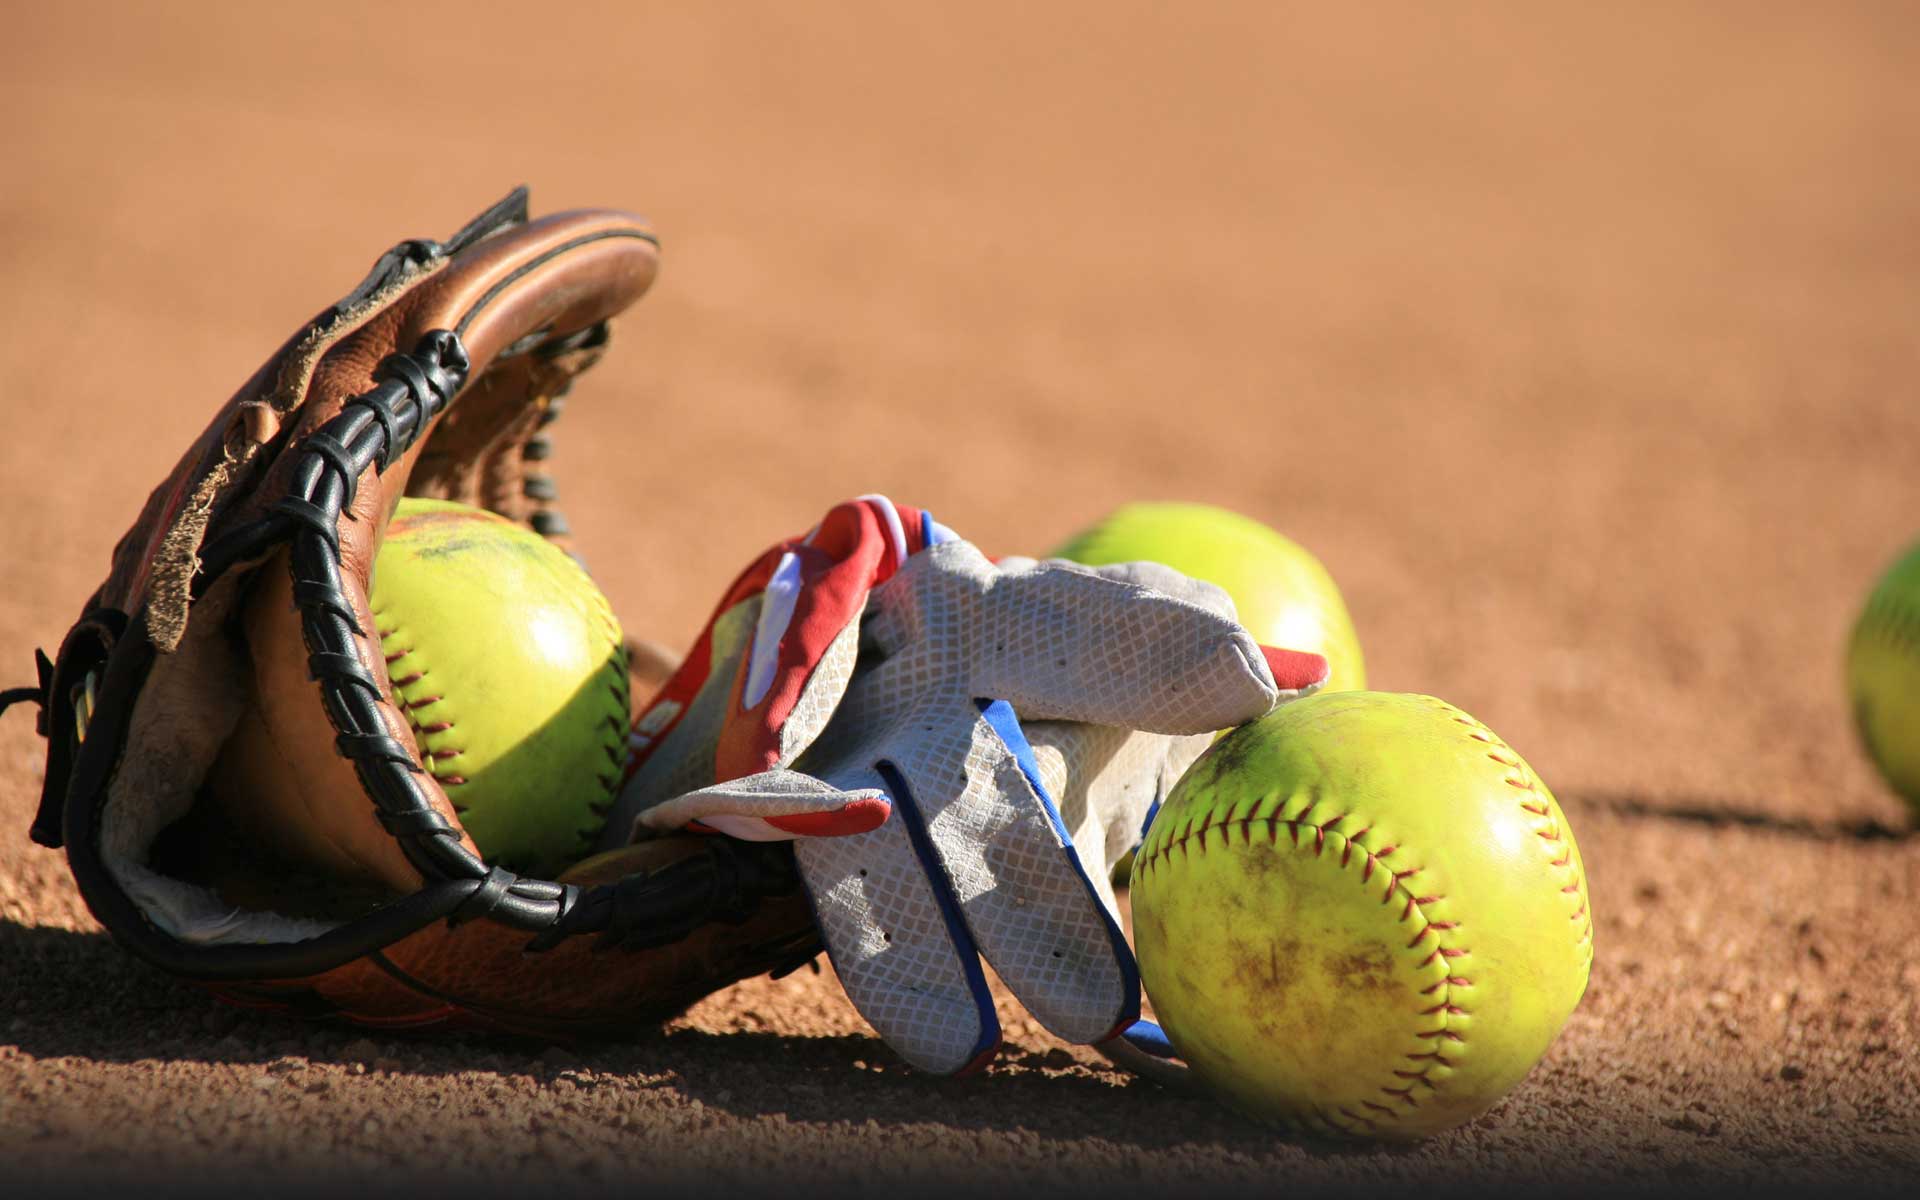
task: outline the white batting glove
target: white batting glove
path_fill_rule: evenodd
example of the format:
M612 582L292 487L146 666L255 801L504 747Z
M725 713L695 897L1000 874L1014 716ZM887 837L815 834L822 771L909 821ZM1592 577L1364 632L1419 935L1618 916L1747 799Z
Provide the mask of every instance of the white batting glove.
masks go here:
M623 802L644 830L717 829L759 837L790 836L830 954L850 999L883 1038L914 1065L944 1074L978 1067L999 1044L998 1024L980 963L982 955L1041 1024L1070 1042L1100 1043L1131 1027L1138 1017L1138 973L1113 911L1107 870L1137 839L1152 806L1216 730L1250 720L1323 682L1327 664L1317 656L1263 651L1234 621L1224 593L1146 563L1096 569L1011 559L998 566L928 522L932 537L866 597L851 674L800 687L795 694L840 692L837 707L811 744L782 743L770 770L675 796L689 773L680 763L637 773ZM1015 712L1036 721L1030 743Z

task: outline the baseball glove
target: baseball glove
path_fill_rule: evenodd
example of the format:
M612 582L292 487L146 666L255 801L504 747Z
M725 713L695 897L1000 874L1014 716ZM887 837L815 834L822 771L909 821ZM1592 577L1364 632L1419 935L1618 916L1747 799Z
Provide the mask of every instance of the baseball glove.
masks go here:
M402 494L475 504L562 540L543 432L575 377L604 353L610 321L646 292L656 272L657 243L645 223L618 211L580 211L529 221L521 188L443 242L407 240L386 253L359 287L306 324L220 409L115 548L109 573L33 686L0 693L0 704L37 701L48 764L33 839L65 850L83 897L103 925L136 955L241 1004L385 1026L467 1026L554 1036L635 1032L733 980L810 961L819 943L789 846L674 835L614 849L577 864L552 881L521 877L482 858L419 752L395 700L368 604L370 565ZM278 708L274 749L242 777L270 812L308 812L353 869L326 871L283 861L229 818L207 784L241 723L266 704Z

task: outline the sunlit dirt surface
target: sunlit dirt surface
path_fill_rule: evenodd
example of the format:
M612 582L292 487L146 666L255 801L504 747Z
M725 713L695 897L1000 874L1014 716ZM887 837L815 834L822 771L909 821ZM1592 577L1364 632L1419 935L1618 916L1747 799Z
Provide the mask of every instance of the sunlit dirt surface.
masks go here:
M1265 519L1317 551L1347 592L1376 687L1440 694L1498 729L1556 789L1588 861L1598 944L1591 991L1540 1068L1487 1117L1410 1149L1328 1149L1124 1076L1006 1009L1007 1049L993 1070L961 1082L915 1076L867 1033L825 973L743 983L629 1046L406 1040L232 1013L121 953L80 904L60 856L26 841L42 760L26 709L0 720L0 1150L12 1182L193 1187L443 1178L484 1191L528 1183L619 1190L993 1188L1356 1190L1385 1194L1606 1187L1895 1190L1920 1170L1920 840L1857 750L1839 670L1847 632L1872 579L1920 530L1920 23L1906 5L1401 6L1367 15L1289 14L1273 5L975 4L915 17L886 6L673 11L303 6L36 6L11 13L0 46L0 515L0 684L27 683L104 573L112 543L211 412L280 342L402 236L444 236L515 183L532 183L536 211L603 204L646 212L664 236L664 272L555 428L563 506L600 581L632 632L684 646L736 568L843 497L876 490L927 508L993 553L1038 551L1127 498L1210 499Z

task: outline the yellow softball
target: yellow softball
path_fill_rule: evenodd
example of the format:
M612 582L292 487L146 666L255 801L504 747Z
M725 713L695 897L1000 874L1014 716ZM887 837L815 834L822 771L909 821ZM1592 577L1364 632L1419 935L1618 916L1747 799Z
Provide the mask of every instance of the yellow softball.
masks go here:
M1145 989L1173 1044L1200 1078L1252 1115L1317 1133L1410 1139L1444 1130L1486 1111L1526 1075L1550 1045L1585 990L1592 954L1592 926L1582 861L1555 799L1518 754L1476 720L1432 696L1346 691L1303 698L1219 740L1183 777L1159 812L1136 859L1131 883L1137 950Z
M576 562L539 534L484 510L445 501L403 499L376 557L370 599L395 701L407 714L423 762L439 781L482 855L517 871L550 874L585 856L603 827L605 808L620 778L628 718L628 680L621 631L604 596Z
M1852 632L1847 655L1846 674L1856 726L1869 754L1895 792L1920 816L1920 544L1914 546L1886 572L1870 597Z

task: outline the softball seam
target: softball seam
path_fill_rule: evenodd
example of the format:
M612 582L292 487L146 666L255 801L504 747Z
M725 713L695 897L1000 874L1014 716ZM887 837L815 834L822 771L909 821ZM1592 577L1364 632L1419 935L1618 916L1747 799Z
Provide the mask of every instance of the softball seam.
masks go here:
M440 737L457 726L453 720L423 724L415 712L446 699L437 694L409 700L401 691L425 678L431 669L424 666L398 678L392 674L415 650L411 647L385 654L385 642L399 635L399 629L381 627L386 610L373 610L376 638L382 645L392 697L416 735L416 747L427 771L445 790L465 784L467 779L454 771L443 772L439 760L454 758L464 753L464 747L442 743L431 751L422 739L428 736ZM596 776L602 791L602 800L586 805L597 823L576 829L575 855L584 855L593 849L605 824L605 818L615 800L625 752L628 721L610 715L602 719L611 736L603 739L602 748L610 767ZM622 634L608 606L601 601L593 606L603 628L616 652L601 669L608 677L606 686L621 713L630 715L630 680ZM457 815L465 815L469 806L459 804L450 793L447 799Z
M1519 803L1521 808L1546 826L1534 828L1535 836L1548 844L1556 854L1547 864L1560 872L1565 882L1560 890L1562 894L1575 897L1578 903L1568 919L1582 923L1574 945L1590 944L1592 936L1592 919L1582 871L1574 866L1575 847L1566 837L1562 823L1553 816L1554 804L1539 789L1538 780L1511 747L1485 726L1444 701L1430 697L1435 705L1449 712L1455 722L1465 727L1469 737L1487 747L1484 756L1505 769L1502 782L1525 793Z
M1358 1106L1378 1115L1367 1115L1345 1105L1329 1110L1314 1105L1309 1118L1298 1122L1310 1126L1316 1121L1348 1136L1357 1132L1353 1125L1373 1133L1385 1119L1397 1120L1420 1105L1415 1089L1423 1086L1431 1093L1440 1089L1430 1073L1436 1068L1453 1068L1454 1061L1446 1057L1447 1046L1465 1044L1465 1034L1453 1027L1453 1018L1470 1016L1455 991L1472 987L1471 978L1454 974L1452 961L1470 954L1465 947L1447 944L1461 922L1432 920L1425 909L1445 899L1443 895L1417 896L1406 882L1425 868L1394 871L1383 862L1400 849L1396 844L1374 851L1360 841L1372 831L1370 825L1350 834L1332 828L1355 816L1351 811L1317 824L1306 819L1320 803L1313 798L1294 816L1276 815L1215 822L1210 812L1197 828L1190 829L1157 846L1135 869L1145 875L1167 860L1175 847L1185 851L1189 842L1198 841L1196 855L1205 851L1208 831L1220 829L1225 846L1231 844L1232 828L1240 828L1248 845L1253 844L1253 825L1267 825L1269 846L1277 846L1280 826L1287 827L1293 848L1301 848L1301 830L1311 830L1313 856L1323 857L1329 833L1342 842L1339 866L1345 871L1357 849L1363 857L1360 883L1367 886L1377 869L1389 878L1381 897L1382 906L1392 902L1397 892L1405 896L1399 920L1418 914L1424 924L1404 949L1416 950L1432 938L1440 942L1416 965L1419 970L1438 964L1444 976L1418 993L1433 999L1418 1015L1439 1017L1439 1027L1414 1034L1430 1048L1403 1055L1411 1069L1391 1069L1396 1082L1380 1084L1378 1092L1392 1099L1389 1103L1363 1099Z
M1898 649L1920 659L1920 610L1908 605L1902 597L1882 594L1871 596L1857 624L1857 632L1878 635Z
M428 750L422 738L441 735L455 728L456 722L444 720L423 725L414 711L441 702L446 697L436 694L409 700L402 691L428 676L429 668L422 667L403 676L395 676L394 672L415 650L411 646L393 653L384 653L387 640L398 636L400 630L380 627L385 610L372 610L376 637L382 646L393 702L404 714L416 737L416 748L429 774L445 789L466 784L465 776L450 772L443 774L438 764L440 759L456 757L465 752L463 747L443 744L434 750ZM465 814L467 807L457 803L450 794L448 798L456 814Z
M606 685L621 715L603 717L603 724L610 732L601 745L609 765L597 778L602 790L602 799L597 802L589 802L588 809L596 819L594 824L577 830L577 853L583 854L593 849L605 827L607 816L615 801L624 772L629 728L632 720L631 683L628 654L622 631L597 587L592 592L596 599L595 609L615 651L601 670L609 677Z

